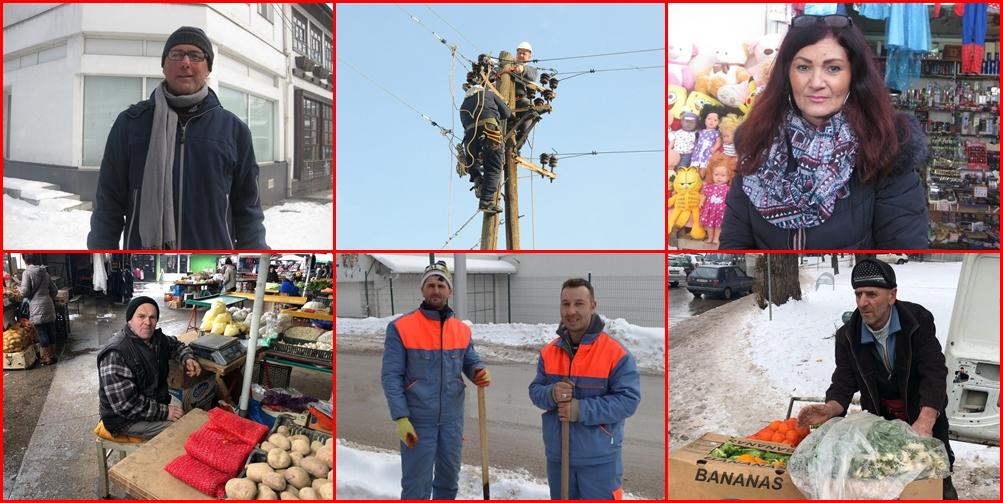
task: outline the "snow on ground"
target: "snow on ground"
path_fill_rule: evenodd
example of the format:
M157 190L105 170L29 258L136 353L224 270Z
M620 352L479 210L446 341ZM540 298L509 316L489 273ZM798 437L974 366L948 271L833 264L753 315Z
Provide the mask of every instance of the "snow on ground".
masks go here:
M475 345L480 353L483 347L491 355L502 359L534 363L540 348L556 337L557 324L531 324L517 323L497 324L471 324L472 335ZM665 328L659 327L652 328L636 326L621 318L611 319L603 318L606 323L606 332L625 346L634 356L639 368L648 372L664 373ZM339 345L343 344L360 349L382 350L387 325L401 315L391 317L358 319L350 318L337 318L336 322ZM505 351L513 348L520 351Z
M400 456L398 452L364 446L339 438L337 444L336 499L398 499L400 495L400 483L401 477ZM524 470L505 470L489 467L491 499L508 500L546 500L550 498L549 488L546 480L535 478ZM480 466L463 464L460 471L458 500L483 499L481 473ZM639 499L636 495L625 494L625 499Z
M91 211L72 210L62 211L65 201L55 200L44 200L37 206L4 194L4 249L86 249L86 238L90 228ZM266 241L274 249L305 250L330 249L333 245L333 204L302 201L292 201L265 209Z
M833 333L842 325L842 312L855 310L854 294L850 284L850 269L847 264L840 268L841 274L835 276L835 289L829 285L820 285L818 291L814 290L815 279L832 269L828 267L803 266L801 272L812 279L807 287L802 286L802 300L772 307L773 320L769 321L769 310L753 309L740 325L747 330L753 360L764 371L775 387L796 396L823 396L831 381L832 372L835 366ZM899 299L922 305L934 315L938 337L943 347L947 338L961 263L910 262L902 265L893 265L896 275Z

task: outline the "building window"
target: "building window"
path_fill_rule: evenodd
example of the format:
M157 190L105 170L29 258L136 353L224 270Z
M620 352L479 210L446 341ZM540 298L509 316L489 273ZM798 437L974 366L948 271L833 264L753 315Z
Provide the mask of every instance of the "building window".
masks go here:
M11 95L9 91L5 91L4 96L4 111L3 120L4 142L4 159L10 159L10 119Z
M268 22L273 23L273 18L272 5L267 3L261 3L257 4L257 13L265 18Z
M333 72L332 60L333 50L332 41L330 37L324 37L324 47L323 58L324 68L329 72Z
M322 65L324 61L322 54L322 38L323 36L321 30L318 26L311 24L310 27L310 49L309 56L318 66Z
M306 19L294 9L293 11L293 50L305 56L308 54L307 48L308 26Z
M230 111L247 124L251 132L254 153L257 161L262 162L272 162L274 158L274 102L255 96L249 95L243 92L224 86L220 86L219 98L223 107Z
M143 78L134 77L84 76L83 144L83 165L98 167L101 163L108 135L118 115L143 97Z
M332 147L333 136L332 105L321 104L323 134L321 138L322 153L322 159L327 160L333 160L333 145Z
M296 136L296 157L297 161L294 166L294 178L298 180L307 180L330 175L330 168L333 158L333 134L332 105L317 99L311 98L301 91L297 91L297 104L299 108Z

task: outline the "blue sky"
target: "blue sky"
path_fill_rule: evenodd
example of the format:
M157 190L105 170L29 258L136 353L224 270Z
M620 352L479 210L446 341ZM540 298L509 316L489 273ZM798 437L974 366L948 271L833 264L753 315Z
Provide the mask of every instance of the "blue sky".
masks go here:
M463 97L461 85L470 66L460 58L450 81L451 53L427 30L432 29L472 60L481 52L511 51L523 39L532 42L535 58L543 59L665 47L663 5L529 4L509 5L415 4L339 4L336 13L336 91L337 249L439 249L477 209L468 178L458 178L448 140L417 114L359 74L353 66L437 122L463 136L458 114L453 108L450 87L455 91L458 106ZM560 160L555 182L526 178L530 172L520 168L521 245L523 249L662 249L664 245L664 154L659 152L586 156ZM535 128L535 141L522 147L522 156L538 160L540 152L575 152L664 149L664 70L649 69L586 74L560 83L553 109ZM539 62L536 66L556 68L560 73L663 64L663 51L612 56ZM469 249L480 241L480 214L446 248ZM410 19L404 10L420 19L427 29ZM504 247L504 230L500 231L498 246Z

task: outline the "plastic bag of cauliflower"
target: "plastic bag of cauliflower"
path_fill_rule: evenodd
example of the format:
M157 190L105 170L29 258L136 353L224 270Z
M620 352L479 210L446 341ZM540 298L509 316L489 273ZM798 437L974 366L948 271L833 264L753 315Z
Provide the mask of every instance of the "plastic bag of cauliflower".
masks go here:
M212 304L210 309L204 314L200 328L203 333L212 330L215 319L221 314L228 312L224 303L220 300L215 300Z
M943 478L950 475L947 453L943 443L935 438L922 437L915 433L907 423L899 420L886 420L865 411L842 418L833 418L814 431L798 446L787 465L792 481L809 499L897 499L906 486L916 480L931 478Z

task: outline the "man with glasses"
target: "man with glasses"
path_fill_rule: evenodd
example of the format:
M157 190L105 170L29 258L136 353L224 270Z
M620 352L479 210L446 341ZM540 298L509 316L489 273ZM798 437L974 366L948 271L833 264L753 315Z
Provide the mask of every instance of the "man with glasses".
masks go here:
M216 94L206 84L214 59L213 45L201 29L187 26L177 29L167 40L161 58L164 81L153 90L150 99L139 102L120 114L111 128L102 160L87 246L91 249L120 249L152 249L266 249L264 219L257 188L259 169L255 159L250 129L236 115L222 108Z
M402 473L401 499L453 499L457 496L464 422L465 375L479 387L490 385L490 375L474 349L470 328L463 322L455 318L447 300L452 293L451 276L444 261L427 266L421 279L420 288L423 300L419 308L394 320L387 326L381 374L383 388L400 442Z

